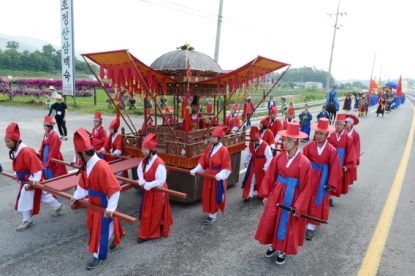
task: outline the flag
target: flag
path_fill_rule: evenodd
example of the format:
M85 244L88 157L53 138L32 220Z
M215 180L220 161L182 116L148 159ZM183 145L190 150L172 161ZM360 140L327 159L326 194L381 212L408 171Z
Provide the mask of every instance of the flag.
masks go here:
M370 97L373 93L375 93L376 88L377 90L377 85L376 80L372 80L371 78L370 83L369 89L369 93Z
M396 96L398 97L402 97L402 80L401 75L398 83L398 84L396 88Z

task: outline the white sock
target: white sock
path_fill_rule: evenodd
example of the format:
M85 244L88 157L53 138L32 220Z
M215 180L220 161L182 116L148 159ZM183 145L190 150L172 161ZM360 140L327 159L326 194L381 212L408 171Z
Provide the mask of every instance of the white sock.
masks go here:
M307 223L307 230L311 230L314 231L315 230L315 226L317 226L309 223Z
M32 210L27 211L21 212L23 216L23 222L27 221L28 222L32 222Z
M217 212L213 214L209 213L209 218L216 219L217 213Z

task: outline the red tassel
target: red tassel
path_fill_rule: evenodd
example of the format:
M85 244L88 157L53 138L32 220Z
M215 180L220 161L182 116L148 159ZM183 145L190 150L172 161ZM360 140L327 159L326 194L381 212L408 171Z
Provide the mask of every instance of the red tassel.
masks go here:
M119 64L115 64L114 67L114 78L117 79L118 79L119 75Z
M167 91L167 87L166 78L163 78L162 81L162 90L165 94Z
M159 93L158 84L155 76L153 74L152 78L153 90L157 93Z
M183 99L181 105L181 114L180 118L183 119L185 118L185 110L187 106L187 101Z
M152 76L152 71L148 70L147 73L147 82L149 87L153 86L152 85L152 79L153 81Z
M123 72L125 77L127 78L128 76L128 64L129 63L125 62L123 64Z
M111 65L107 65L107 77L108 79L112 79L113 77L113 70Z
M106 65L102 64L100 66L100 79L103 80L105 76L104 71L104 66Z
M190 108L186 107L185 110L185 122L186 120L185 127L185 133L187 134L189 133L190 125Z

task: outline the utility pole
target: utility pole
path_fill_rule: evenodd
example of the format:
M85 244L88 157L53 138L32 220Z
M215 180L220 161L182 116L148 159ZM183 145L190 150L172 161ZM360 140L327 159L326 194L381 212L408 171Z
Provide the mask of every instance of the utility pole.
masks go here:
M330 81L331 71L331 67L332 63L333 53L335 42L336 31L338 28L337 24L338 20L338 15L341 14L339 15L343 16L343 14L347 15L347 13L339 13L339 12L340 0L339 0L338 7L336 15L336 19L334 28L334 32L332 46L330 59L328 75L327 74L326 89L326 93L330 92L329 91ZM334 15L335 14L327 14L330 16Z
M223 1L224 0L220 0L219 7L218 19L217 26L216 42L215 47L214 61L217 63L218 63L219 54L220 40L221 27L222 19Z

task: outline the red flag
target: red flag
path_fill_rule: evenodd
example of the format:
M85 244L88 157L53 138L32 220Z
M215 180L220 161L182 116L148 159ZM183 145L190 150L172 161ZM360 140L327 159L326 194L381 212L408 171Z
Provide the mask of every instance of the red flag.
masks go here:
M190 125L190 109L191 108L187 107L185 109L185 133L187 134L189 133Z
M402 97L402 80L401 75L396 89L396 96L401 97Z

